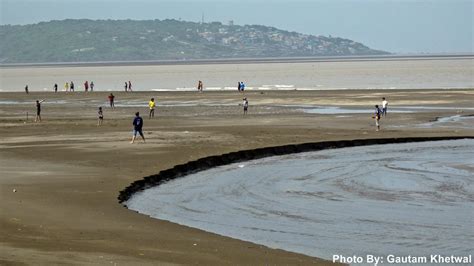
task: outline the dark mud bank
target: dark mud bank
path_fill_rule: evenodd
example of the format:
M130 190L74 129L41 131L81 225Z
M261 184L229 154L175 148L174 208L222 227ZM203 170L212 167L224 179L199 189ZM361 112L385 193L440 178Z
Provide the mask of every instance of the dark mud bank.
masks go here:
M259 148L250 150L245 150L207 157L185 163L166 170L161 171L157 174L148 176L134 182L119 193L118 199L120 203L124 203L133 196L134 193L159 185L170 180L215 167L240 162L249 161L266 157L329 149L384 144L392 144L414 142L450 140L465 139L467 138L472 139L474 136L453 136L451 137L422 137L400 138L365 139L330 141L316 142L312 143L294 144L272 147Z

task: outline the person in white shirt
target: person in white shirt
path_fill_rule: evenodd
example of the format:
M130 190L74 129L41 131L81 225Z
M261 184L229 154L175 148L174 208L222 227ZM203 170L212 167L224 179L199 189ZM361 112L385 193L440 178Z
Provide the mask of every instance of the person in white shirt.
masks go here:
M384 96L382 99L382 112L381 112L383 116L385 116L387 112L388 101L387 101Z

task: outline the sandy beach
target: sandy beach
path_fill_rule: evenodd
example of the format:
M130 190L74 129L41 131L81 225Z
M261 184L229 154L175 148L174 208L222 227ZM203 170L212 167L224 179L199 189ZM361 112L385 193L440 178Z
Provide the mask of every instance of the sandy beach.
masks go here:
M470 119L474 114L474 89L441 90L390 90L254 91L242 93L236 92L113 92L116 97L116 109L108 108L107 95L111 92L75 93L32 92L27 95L21 92L0 92L0 182L1 186L0 201L0 265L141 265L192 264L215 265L233 264L254 265L286 265L333 264L320 259L254 244L151 218L127 209L117 202L118 192L134 181L182 163L212 155L253 148L308 142L370 138L432 136L474 136L474 124ZM136 111L140 111L144 119L145 143L130 144L132 118ZM381 131L376 132L372 114L373 105L381 103L382 96L389 100L389 114L381 120ZM42 123L34 123L35 99L46 99L42 106ZM147 103L152 96L158 101L154 119L148 119ZM331 112L315 113L310 110L341 108L368 111L340 113ZM248 97L250 105L248 116L243 116L240 104L243 97ZM104 125L97 127L97 109L101 105L104 109ZM450 117L462 118L451 121Z

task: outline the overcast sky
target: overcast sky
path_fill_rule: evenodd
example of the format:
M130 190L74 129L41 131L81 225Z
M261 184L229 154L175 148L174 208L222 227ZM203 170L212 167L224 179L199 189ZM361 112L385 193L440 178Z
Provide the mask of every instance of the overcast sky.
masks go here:
M226 23L231 20L237 25L258 24L277 27L281 29L316 35L329 35L352 39L373 48L398 53L451 53L474 52L473 33L474 0L427 0L423 1L403 0L314 0L278 1L223 0L219 1L201 0L100 0L96 1L88 0L0 0L0 24L29 24L43 21L58 20L69 18L110 19L164 19L169 18L200 22L203 13L205 22L218 21Z

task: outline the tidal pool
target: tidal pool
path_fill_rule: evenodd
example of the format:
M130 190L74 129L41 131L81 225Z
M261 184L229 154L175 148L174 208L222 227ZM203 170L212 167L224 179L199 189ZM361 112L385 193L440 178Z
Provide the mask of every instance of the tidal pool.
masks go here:
M474 139L378 145L335 149L273 157L219 167L189 175L143 191L135 194L125 203L129 208L158 219L166 220L211 232L268 246L329 259L335 254L347 256L372 254L382 256L393 255L429 256L435 254L467 256L474 253Z

